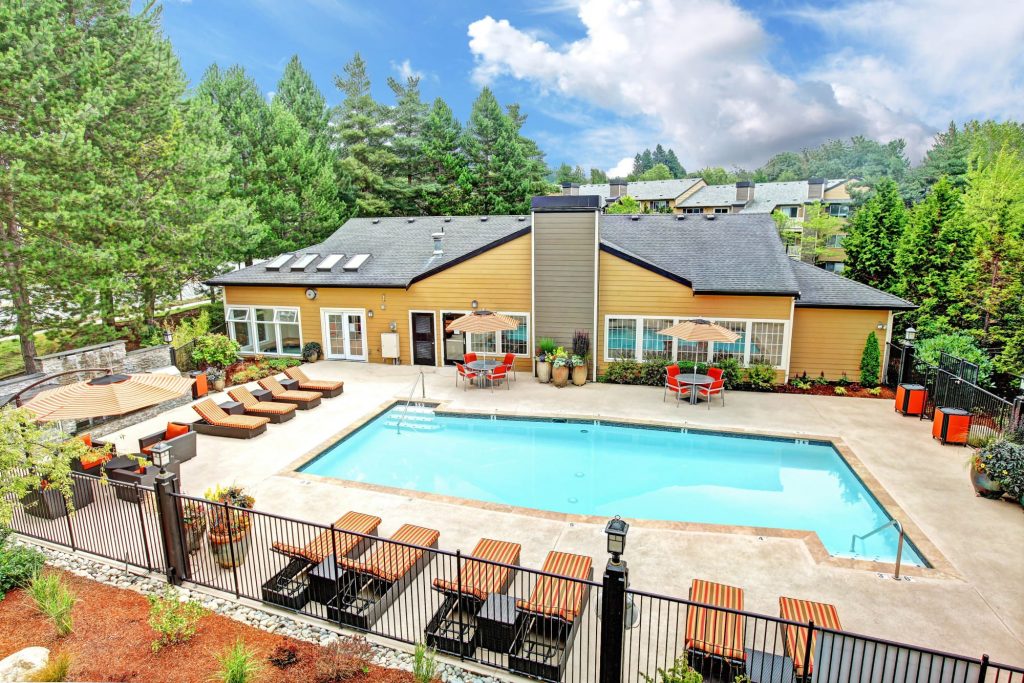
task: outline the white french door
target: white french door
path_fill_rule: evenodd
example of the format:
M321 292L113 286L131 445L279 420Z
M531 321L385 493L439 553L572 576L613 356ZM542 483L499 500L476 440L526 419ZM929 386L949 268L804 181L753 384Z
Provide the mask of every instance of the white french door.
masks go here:
M323 336L325 343L324 353L328 359L366 361L368 358L366 336L366 321L365 310L350 310L322 309Z

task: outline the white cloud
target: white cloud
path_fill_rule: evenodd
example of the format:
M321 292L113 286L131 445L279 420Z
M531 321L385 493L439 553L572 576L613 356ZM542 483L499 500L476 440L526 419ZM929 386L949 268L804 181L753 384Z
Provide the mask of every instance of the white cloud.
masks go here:
M404 81L410 78L416 78L423 80L425 75L424 72L417 70L413 68L409 59L406 59L399 63L392 61L390 63L391 68L397 73L402 81Z
M626 156L622 159L613 167L607 170L607 174L609 178L622 177L628 176L632 171L634 163L634 158Z
M915 24L915 15L953 8L952 0L926 0L901 9L882 0L866 0L840 10L799 12L841 38L847 30L874 39L876 20L882 25L877 38L896 45L908 31L921 48L903 50L907 64L851 47L828 56L805 78L795 79L774 69L767 60L774 41L757 18L728 0L579 0L578 15L587 35L564 46L540 39L534 33L488 16L469 25L470 49L477 60L473 79L484 84L504 76L532 82L545 93L580 100L623 117L645 120L658 137L645 140L644 147L660 140L674 147L688 167L707 164L755 166L777 151L814 145L828 138L865 134L882 139L905 137L915 152L949 118L937 118L928 104L936 87L962 90L965 102L979 97L967 73L984 67L978 56L991 47L977 17L963 24L960 42L975 44L970 48L943 49L944 40L928 33L957 28L956 20ZM1015 24L1018 42L1021 9L972 6L957 10L959 14L984 13L990 22ZM1018 64L1022 52L1011 45L1015 29L1002 27L996 45L1005 48L1005 56L998 58L996 66ZM1017 92L999 94L997 87L984 87L982 101L1001 99L1010 110L1021 94ZM637 150L624 139L606 159ZM1022 70L992 74L991 80L1005 84Z

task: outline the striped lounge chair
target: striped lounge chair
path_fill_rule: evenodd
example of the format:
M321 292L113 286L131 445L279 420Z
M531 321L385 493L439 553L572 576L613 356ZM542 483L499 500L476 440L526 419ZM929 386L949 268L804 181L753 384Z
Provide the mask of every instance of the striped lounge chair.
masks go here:
M258 380L258 384L264 389L271 392L274 401L291 403L295 405L298 410L305 410L310 409L320 405L321 395L319 392L294 390L286 390L275 377L267 377L262 379Z
M547 556L536 584L528 600L517 600L516 606L522 617L509 657L509 668L515 672L551 680L561 680L564 670L590 590L589 580L594 576L591 557L552 551Z
M817 626L840 631L842 628L835 605L787 597L780 597L780 616L786 620L806 624L811 620ZM808 651L807 646L808 627L804 625L798 626L790 624L782 626L784 646L787 654L793 661L797 680L810 680L814 665L814 652L816 644L816 635L811 635L810 655L805 662Z
M477 633L476 616L483 604L491 594L502 594L508 589L514 571L510 565L519 566L521 544L482 538L476 545L470 556L466 557L454 579L435 578L432 586L446 597L431 619L425 631L428 647L463 656L472 656L477 645L496 651L503 649L501 645L488 639L484 632Z
M193 430L201 434L243 439L252 438L265 432L269 418L246 415L229 415L211 399L206 399L192 406L202 419L192 423Z
M259 401L245 386L239 386L228 390L229 397L242 404L246 414L267 417L273 423L277 424L292 419L296 413L295 404L272 401Z
M313 380L309 378L300 367L289 367L284 370L287 377L297 381L300 390L319 392L326 398L333 398L343 393L344 381Z
M719 661L730 668L728 679L736 675L742 675L746 669L747 654L745 650L745 618L741 615L715 608L743 611L744 602L744 589L694 578L689 593L689 600L695 604L688 605L685 635L685 648L690 658L691 666L699 670Z
M328 618L359 628L367 629L383 615L398 596L419 574L433 557L426 552L426 548L437 548L440 531L404 523L388 540L379 542L366 559L356 560L345 558L335 558L342 571L339 578L340 592L336 599L326 603Z

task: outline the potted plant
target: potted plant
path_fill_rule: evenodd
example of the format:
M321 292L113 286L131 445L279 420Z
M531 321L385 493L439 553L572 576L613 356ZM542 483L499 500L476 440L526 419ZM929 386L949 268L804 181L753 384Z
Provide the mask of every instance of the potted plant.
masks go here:
M323 350L321 344L314 341L306 343L302 348L302 356L306 363L311 363L316 361L322 356Z
M199 550L204 535L207 527L207 520L199 504L194 501L188 501L183 505L182 512L182 521L183 525L187 552L191 554Z
M570 358L564 347L557 347L551 356L552 360L552 381L555 386L560 388L567 386L569 377L570 367Z
M214 367L209 367L206 371L208 381L215 391L223 391L225 388L225 371Z
M240 566L246 558L249 551L249 538L251 527L251 516L247 511L254 507L254 498L246 493L242 487L235 485L227 487L218 486L214 489L209 489L203 494L206 499L219 505L209 506L208 513L210 518L209 531L207 538L211 553L222 568L229 568Z
M587 377L587 366L586 359L582 356L573 354L569 359L569 364L572 369L571 375L573 384L577 386L582 386L586 383Z
M540 383L547 383L551 381L553 355L556 345L553 339L547 338L542 338L538 340L538 352L536 357L537 365L537 378Z
M1012 458L1011 445L1006 440L999 439L991 441L976 451L969 459L969 472L972 485L977 495L986 498L997 499L1002 497L1003 491L999 478L1008 467Z

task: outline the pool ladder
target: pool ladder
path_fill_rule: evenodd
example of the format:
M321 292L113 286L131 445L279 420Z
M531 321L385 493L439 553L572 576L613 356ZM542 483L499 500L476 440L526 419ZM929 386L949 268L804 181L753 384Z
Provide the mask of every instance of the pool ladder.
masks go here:
M425 379L424 372L421 370L418 376L414 382L404 403L404 409L396 424L396 433L400 434L401 426L402 422L405 418L412 400L417 385L421 386L421 397L425 400Z
M899 534L897 553L896 558L894 579L898 580L900 577L901 560L905 537L905 532L900 522L895 519L891 520L866 534L862 535L854 534L851 539L851 553L855 552L855 545L858 539L862 541L890 527L895 527Z

